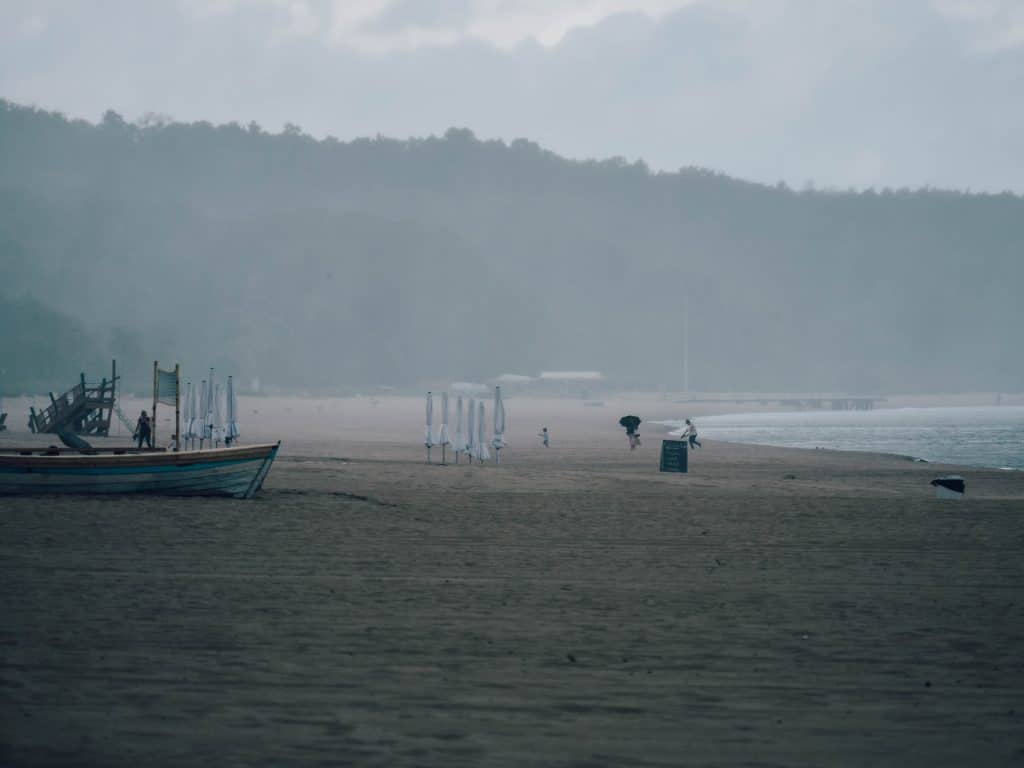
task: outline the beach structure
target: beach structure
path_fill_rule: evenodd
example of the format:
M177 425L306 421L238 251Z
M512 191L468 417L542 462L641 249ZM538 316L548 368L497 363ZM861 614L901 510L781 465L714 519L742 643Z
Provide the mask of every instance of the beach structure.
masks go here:
M485 394L489 391L489 387L484 384L473 382L467 382L462 381L450 383L449 391L468 397L472 397Z
M31 406L28 425L33 433L57 433L62 432L81 435L108 436L112 416L116 407L116 384L118 380L116 361L112 361L111 379L104 378L98 383L88 383L84 373L80 373L80 380L76 385L59 396L49 393L50 405L39 411Z
M225 496L243 499L251 498L261 487L277 453L280 443L203 451L169 452L160 449L134 449L130 448L77 450L48 448L16 448L0 450L0 495L72 494L79 495L143 494L177 496Z
M430 464L430 457L431 449L434 444L433 427L433 401L432 392L428 391L426 395L426 421L424 443L427 453L427 463Z
M500 464L500 452L507 445L504 439L505 425L505 410L500 386L496 386L494 395L493 430L493 435L492 446L495 451L495 459L497 464Z
M490 453L487 446L486 435L486 423L485 404L481 399L478 403L477 425L478 433L474 447L475 455L479 463L482 464L490 458Z
M448 429L449 403L448 392L442 393L441 412L441 424L438 433L437 443L442 446L442 465L446 465L446 447L451 443Z
M585 399L590 396L591 389L605 380L605 375L601 371L587 370L578 370L576 371L542 371L537 379L538 384L545 388L553 388L563 396L577 395Z

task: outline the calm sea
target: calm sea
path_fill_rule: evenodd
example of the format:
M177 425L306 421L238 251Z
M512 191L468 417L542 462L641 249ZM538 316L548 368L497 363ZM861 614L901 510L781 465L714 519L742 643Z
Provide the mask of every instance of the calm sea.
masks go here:
M900 454L935 462L1009 469L1024 470L1024 407L1017 406L881 409L868 412L836 412L826 411L740 414L705 417L697 420L700 437L734 442L789 447L865 451ZM682 421L665 420L659 423L679 427Z

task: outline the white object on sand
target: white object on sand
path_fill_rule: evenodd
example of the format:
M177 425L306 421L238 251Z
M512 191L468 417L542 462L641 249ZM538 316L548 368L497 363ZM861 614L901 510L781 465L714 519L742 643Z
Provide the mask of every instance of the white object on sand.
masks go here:
M475 456L480 463L487 461L490 457L490 453L487 446L486 437L486 426L485 405L481 400L478 404L478 412L477 425L478 433L476 442L474 448Z

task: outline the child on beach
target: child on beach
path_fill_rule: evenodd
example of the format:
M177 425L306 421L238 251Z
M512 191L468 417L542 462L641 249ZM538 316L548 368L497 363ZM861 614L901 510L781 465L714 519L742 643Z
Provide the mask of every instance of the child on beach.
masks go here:
M549 447L549 443L550 435L547 427L543 427L542 432L537 435L542 438L542 442L544 447Z

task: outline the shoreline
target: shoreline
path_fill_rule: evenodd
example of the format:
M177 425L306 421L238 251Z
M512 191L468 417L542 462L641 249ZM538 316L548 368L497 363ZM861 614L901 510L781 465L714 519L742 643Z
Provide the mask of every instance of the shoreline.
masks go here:
M509 404L509 445L500 465L426 464L419 398L382 410L365 403L264 403L242 423L243 443L282 438L282 450L260 493L250 501L144 497L4 499L0 527L0 612L4 615L0 755L4 764L188 765L201 763L286 765L354 763L376 765L678 765L681 753L693 764L916 765L1010 764L1024 754L1023 669L1018 660L1024 609L1017 597L1024 574L1018 543L1024 539L1024 475L993 470L972 471L964 500L940 501L929 484L936 467L882 454L780 448L719 442L691 457L689 474L659 473L655 438L632 453L618 425L584 412L567 415L561 404ZM548 450L535 435L541 421L554 425Z

